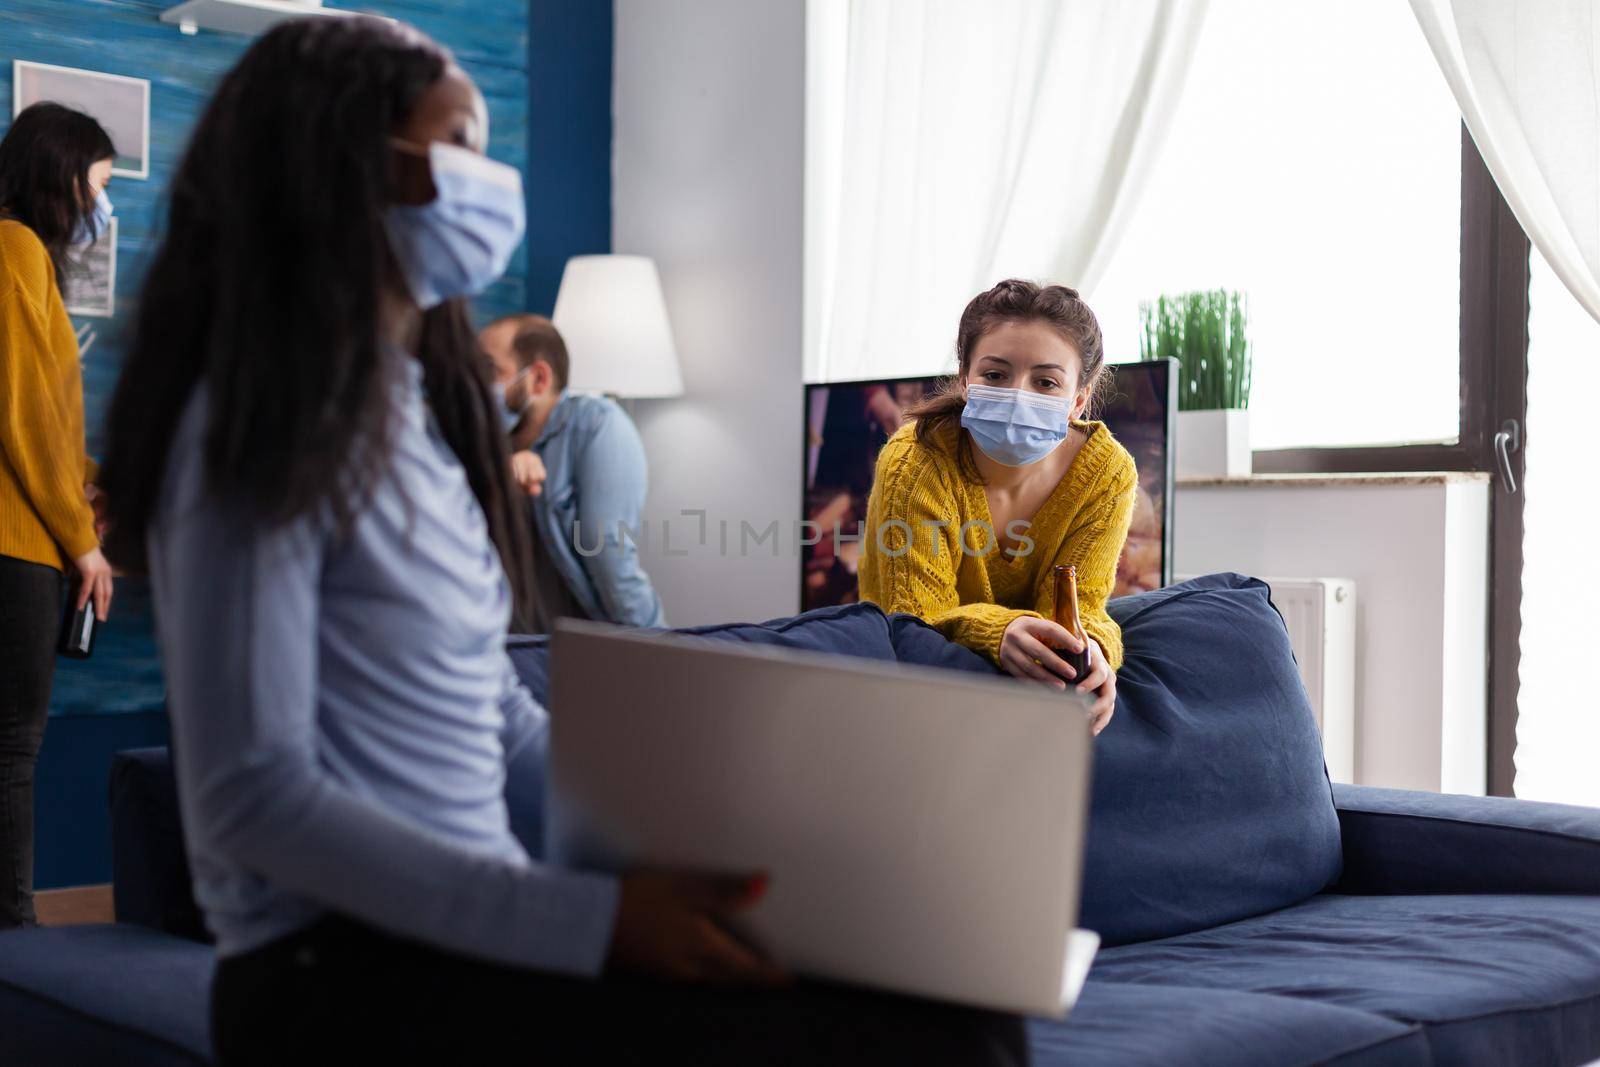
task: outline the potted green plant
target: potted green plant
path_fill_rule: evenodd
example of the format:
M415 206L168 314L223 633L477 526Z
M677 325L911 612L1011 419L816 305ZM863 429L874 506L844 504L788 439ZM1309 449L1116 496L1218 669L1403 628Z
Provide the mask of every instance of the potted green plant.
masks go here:
M1141 359L1174 358L1179 364L1179 409L1175 462L1179 477L1247 477L1252 471L1248 416L1253 357L1247 335L1247 303L1242 293L1219 289L1168 295L1141 304Z

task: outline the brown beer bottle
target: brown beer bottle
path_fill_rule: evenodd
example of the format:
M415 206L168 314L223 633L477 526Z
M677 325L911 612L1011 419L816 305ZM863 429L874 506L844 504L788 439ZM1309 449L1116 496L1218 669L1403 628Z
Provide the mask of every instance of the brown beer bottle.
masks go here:
M1078 637L1084 642L1084 652L1074 652L1066 648L1052 648L1054 652L1077 672L1070 684L1081 682L1087 675L1089 669L1088 638L1080 617L1079 610L1076 567L1072 565L1054 566L1055 588L1054 617L1053 621Z

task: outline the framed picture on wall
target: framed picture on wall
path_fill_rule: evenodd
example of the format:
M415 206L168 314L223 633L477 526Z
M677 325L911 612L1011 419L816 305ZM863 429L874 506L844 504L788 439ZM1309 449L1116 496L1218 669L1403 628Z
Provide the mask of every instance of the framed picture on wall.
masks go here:
M114 316L118 221L114 214L107 228L93 244L72 253L76 261L66 270L63 289L63 300L69 314L99 317Z
M94 117L106 130L116 148L113 175L143 179L149 176L149 116L150 84L149 80L18 60L13 63L13 117L35 102L50 101L80 110Z

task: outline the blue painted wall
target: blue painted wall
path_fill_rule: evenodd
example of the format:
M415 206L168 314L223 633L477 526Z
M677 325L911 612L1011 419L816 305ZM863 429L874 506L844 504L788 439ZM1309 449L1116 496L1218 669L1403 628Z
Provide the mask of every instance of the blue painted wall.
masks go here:
M553 307L565 261L573 255L611 252L614 8L610 0L535 0L529 12L529 153L526 177L529 198L527 308L548 315Z
M73 715L56 717L49 723L36 774L35 797L36 819L35 885L40 888L106 883L111 875L110 824L108 801L109 767L114 754L125 749L167 745L169 736L166 713L159 710L111 715Z
M116 318L91 320L100 336L85 362L84 388L90 452L99 454L103 413L121 368L125 332L132 319L140 285L158 239L163 210L162 195L214 85L249 45L247 37L205 32L189 38L157 18L175 0L0 0L0 130L9 125L12 108L12 61L20 59L143 78L151 81L151 162L149 179L115 178L110 191L119 221ZM335 5L368 10L409 21L450 48L484 91L490 109L491 156L521 168L528 162L528 5L524 0L340 0ZM52 703L52 715L131 713L161 708L165 696L153 642L148 593L141 581L122 580L113 616L99 637L95 658L82 663L60 662ZM508 273L479 303L480 316L499 314L526 306L527 246L518 252Z

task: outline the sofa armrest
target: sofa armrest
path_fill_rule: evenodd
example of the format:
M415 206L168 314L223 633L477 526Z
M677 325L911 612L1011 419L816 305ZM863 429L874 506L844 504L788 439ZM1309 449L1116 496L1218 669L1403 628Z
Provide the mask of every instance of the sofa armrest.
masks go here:
M1356 894L1574 893L1600 895L1600 809L1501 798L1446 795L1335 784L1334 793L1343 842L1344 871L1333 891Z
M199 909L193 897L174 776L167 748L149 748L119 752L112 761L109 788L112 840L112 876L115 916L118 922L142 925L194 941L210 940Z

